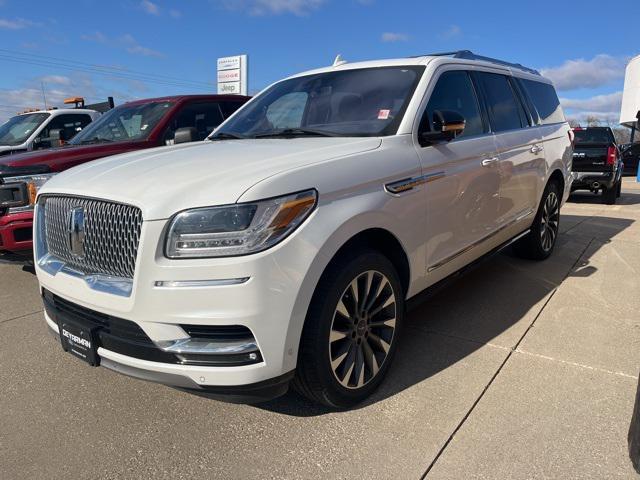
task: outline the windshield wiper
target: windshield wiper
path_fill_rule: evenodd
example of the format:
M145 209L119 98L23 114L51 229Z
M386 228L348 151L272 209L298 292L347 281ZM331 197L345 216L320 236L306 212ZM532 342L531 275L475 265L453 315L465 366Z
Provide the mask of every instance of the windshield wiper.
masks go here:
M277 130L272 132L257 134L252 138L264 138L277 137L290 138L302 136L311 136L334 137L339 136L338 134L330 132L319 130L312 129L294 128L285 128L287 129Z
M221 140L242 139L246 139L247 137L243 135L235 133L229 132L220 132L209 138L211 140Z
M93 137L93 138L85 140L80 141L79 143L82 144L89 144L106 143L110 143L114 141L112 140L101 137Z

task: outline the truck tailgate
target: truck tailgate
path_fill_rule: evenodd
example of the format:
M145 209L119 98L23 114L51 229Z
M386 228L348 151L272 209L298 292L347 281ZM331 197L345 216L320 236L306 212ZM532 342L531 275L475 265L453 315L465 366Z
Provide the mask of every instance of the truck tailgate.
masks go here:
M608 144L589 144L576 144L574 148L573 157L573 164L572 171L577 172L598 172L611 171L613 166L607 165Z

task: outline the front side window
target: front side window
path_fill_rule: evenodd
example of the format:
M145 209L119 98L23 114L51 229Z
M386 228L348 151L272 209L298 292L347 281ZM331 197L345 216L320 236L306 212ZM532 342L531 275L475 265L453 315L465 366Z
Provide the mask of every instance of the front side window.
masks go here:
M62 134L62 138L66 140L70 140L87 125L91 122L91 117L87 114L63 114L55 117L43 128L38 137L41 142L46 143L50 137L52 130L60 130Z
M70 143L75 145L110 142L143 140L147 138L173 105L173 102L154 102L150 103L129 105L125 104L110 110L75 136Z
M565 121L565 117L555 90L552 85L541 82L523 79L520 79L521 84L524 86L540 117L542 124L560 123Z
M182 128L195 128L197 133L197 140L203 140L219 125L224 121L220 105L216 102L187 103L179 112L171 123L165 135L165 142L171 143L174 137L176 130Z
M484 132L483 124L477 98L469 74L465 71L448 71L441 75L431 95L420 125L420 131L431 131L435 111L453 111L462 115L466 122L464 131L458 138L480 134Z
M219 130L214 137L223 134L247 138L276 136L287 130L287 135L373 136L393 135L396 131L425 67L404 66L347 70L309 75L279 82L263 93Z
M11 146L23 144L34 132L50 115L49 113L33 113L29 114L19 115L12 118L0 126L0 145L9 145Z
M507 76L496 74L482 72L478 72L477 76L483 87L487 103L487 107L493 132L500 132L522 128L526 125L523 116L523 108L515 94Z

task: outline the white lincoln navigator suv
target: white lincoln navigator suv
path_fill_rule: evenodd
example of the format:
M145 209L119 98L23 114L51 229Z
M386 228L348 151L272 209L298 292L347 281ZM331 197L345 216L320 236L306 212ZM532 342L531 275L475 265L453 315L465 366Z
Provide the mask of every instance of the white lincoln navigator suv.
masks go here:
M511 242L521 256L542 261L551 254L558 234L560 208L570 192L571 135L553 86L534 70L463 51L410 58L336 65L287 78L270 86L234 114L204 142L120 155L86 164L56 176L43 187L37 200L35 258L48 327L59 337L64 350L89 363L143 379L255 401L282 395L291 384L311 399L336 408L347 407L367 397L381 383L390 366L401 335L407 300L485 255Z

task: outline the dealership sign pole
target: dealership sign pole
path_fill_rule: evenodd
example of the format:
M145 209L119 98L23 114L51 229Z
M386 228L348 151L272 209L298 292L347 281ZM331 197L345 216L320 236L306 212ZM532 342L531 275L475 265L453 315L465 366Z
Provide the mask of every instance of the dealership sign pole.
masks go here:
M248 59L247 55L240 55L238 56L225 57L217 59L217 82L219 94L231 94L248 95Z

